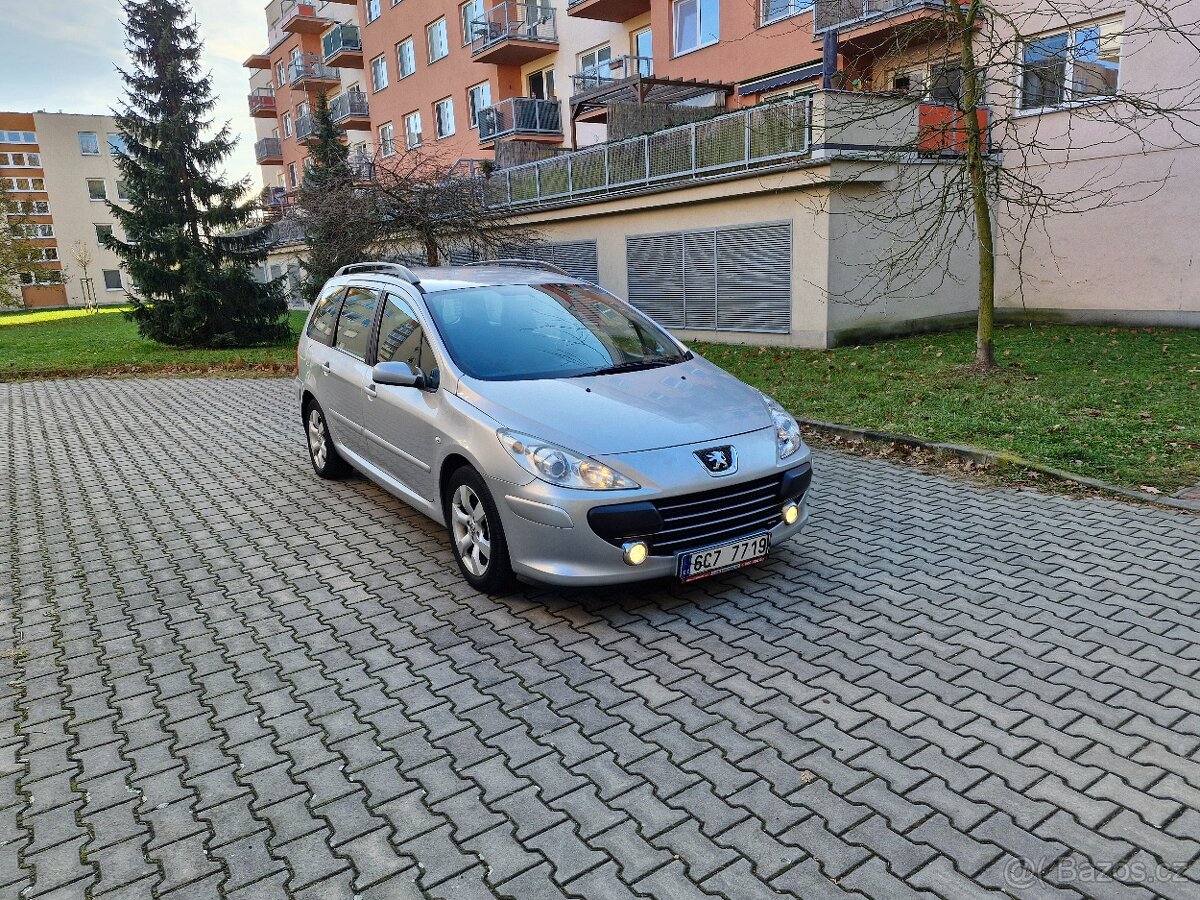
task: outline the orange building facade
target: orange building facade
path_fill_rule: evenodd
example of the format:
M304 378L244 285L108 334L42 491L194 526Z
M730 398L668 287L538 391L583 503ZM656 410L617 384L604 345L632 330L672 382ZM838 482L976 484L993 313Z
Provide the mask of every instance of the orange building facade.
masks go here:
M62 266L58 241L54 231L54 218L51 211L34 115L21 113L0 113L0 185L20 209L22 226L32 230L27 242L40 252L43 260L40 274L29 273L21 277L21 291L25 306L29 308L67 306L66 288L62 283Z

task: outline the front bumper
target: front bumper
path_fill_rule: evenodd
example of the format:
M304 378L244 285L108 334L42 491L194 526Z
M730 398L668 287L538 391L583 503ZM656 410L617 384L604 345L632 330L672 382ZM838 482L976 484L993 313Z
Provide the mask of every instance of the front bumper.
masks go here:
M504 524L512 567L519 576L534 581L560 585L583 586L633 582L677 575L677 553L700 548L719 541L701 542L693 546L675 548L670 554L652 555L640 566L626 565L617 539L601 537L588 523L588 513L594 508L685 496L726 485L730 488L812 466L807 447L782 464L776 462L772 443L770 460L753 458L753 454L743 454L739 472L725 480L686 477L675 487L660 483L632 492L596 492L562 489L538 480L521 486L495 480L490 485ZM777 507L780 514L769 523L754 530L768 530L773 547L791 538L803 528L809 517L806 491L800 496L779 496ZM782 507L789 499L798 502L801 516L791 526L783 521ZM630 469L628 459L622 469L646 485L646 469ZM738 539L739 535L732 535L718 542ZM611 462L622 465L619 456Z

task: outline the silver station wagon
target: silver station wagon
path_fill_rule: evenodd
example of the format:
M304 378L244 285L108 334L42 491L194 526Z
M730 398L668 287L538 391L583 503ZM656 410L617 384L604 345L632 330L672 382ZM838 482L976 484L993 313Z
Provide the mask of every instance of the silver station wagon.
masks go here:
M298 347L298 396L313 467L320 477L335 478L354 468L449 529L454 554L468 583L485 592L502 591L514 577L562 585L599 585L668 576L688 581L756 563L805 525L811 458L795 419L773 400L696 355L642 313L596 286L538 262L506 261L480 266L415 269L385 262L346 266L327 283L312 310Z

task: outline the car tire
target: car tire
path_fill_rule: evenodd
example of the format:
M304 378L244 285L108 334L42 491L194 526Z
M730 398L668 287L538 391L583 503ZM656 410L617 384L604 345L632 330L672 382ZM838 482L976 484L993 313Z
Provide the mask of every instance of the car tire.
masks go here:
M444 514L455 558L464 577L471 586L482 593L495 595L504 593L513 586L514 580L503 526L496 506L482 476L473 468L463 465L450 476L444 495Z
M323 479L337 480L345 477L350 471L350 467L335 447L323 410L315 400L311 400L305 407L304 420L305 435L311 463L316 474Z

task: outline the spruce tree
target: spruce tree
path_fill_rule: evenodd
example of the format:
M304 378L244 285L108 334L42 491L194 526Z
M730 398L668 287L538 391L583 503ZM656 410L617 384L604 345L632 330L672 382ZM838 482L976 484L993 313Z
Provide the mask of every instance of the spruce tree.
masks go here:
M248 227L254 215L254 202L243 202L250 178L232 183L216 170L236 144L227 124L213 132L211 114L215 104L210 76L201 69L202 45L188 0L124 0L130 68L120 71L126 85L125 102L115 117L126 146L116 160L129 197L129 209L110 204L126 239L107 238L105 243L121 257L135 286L131 316L143 336L172 345L223 347L247 346L284 340L289 333L286 300L278 282L259 283L252 270L266 259L267 229Z
M308 253L304 265L306 274L301 289L306 300L313 303L326 281L343 265L361 261L370 242L371 228L358 217L345 215L344 204L354 196L355 173L349 161L350 149L344 141L345 136L333 120L326 94L322 92L317 98L313 113L314 132L307 142L309 157L303 182L297 194L296 206L304 231ZM364 238L361 242L355 238L360 232Z

